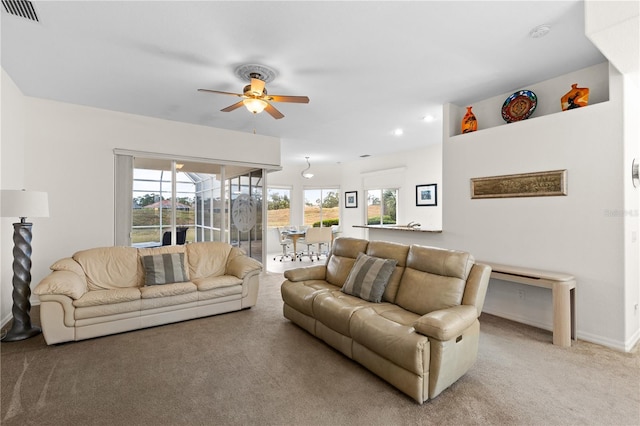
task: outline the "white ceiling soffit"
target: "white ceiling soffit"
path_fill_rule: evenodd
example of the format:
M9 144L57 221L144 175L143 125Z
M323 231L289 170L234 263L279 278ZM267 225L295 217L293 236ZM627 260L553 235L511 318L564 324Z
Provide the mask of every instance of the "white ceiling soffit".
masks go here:
M638 73L640 69L640 1L611 1L607 2L590 0L585 5L586 34L620 72L625 73Z

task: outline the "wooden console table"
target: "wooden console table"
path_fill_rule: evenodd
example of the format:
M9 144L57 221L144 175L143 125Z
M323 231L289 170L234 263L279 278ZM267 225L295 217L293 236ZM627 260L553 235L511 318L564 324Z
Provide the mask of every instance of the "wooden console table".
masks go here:
M571 347L571 339L576 340L575 297L576 280L572 275L560 273L513 266L505 265L483 261L476 261L492 267L491 278L528 285L552 289L553 311L553 344L565 347Z

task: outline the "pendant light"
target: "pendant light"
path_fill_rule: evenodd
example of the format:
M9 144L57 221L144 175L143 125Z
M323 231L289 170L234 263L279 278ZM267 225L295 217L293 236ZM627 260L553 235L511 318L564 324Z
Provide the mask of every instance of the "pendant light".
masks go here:
M309 160L309 157L305 157L308 167L301 172L302 177L306 179L309 179L313 177L314 175L314 174L309 172L309 170L311 167Z

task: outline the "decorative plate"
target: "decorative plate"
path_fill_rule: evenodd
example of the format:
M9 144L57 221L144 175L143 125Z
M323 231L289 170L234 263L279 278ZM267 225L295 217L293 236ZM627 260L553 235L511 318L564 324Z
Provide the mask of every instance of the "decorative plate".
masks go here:
M508 123L523 120L529 118L535 110L537 105L537 96L532 91L526 90L521 90L514 93L506 99L502 107L502 118Z

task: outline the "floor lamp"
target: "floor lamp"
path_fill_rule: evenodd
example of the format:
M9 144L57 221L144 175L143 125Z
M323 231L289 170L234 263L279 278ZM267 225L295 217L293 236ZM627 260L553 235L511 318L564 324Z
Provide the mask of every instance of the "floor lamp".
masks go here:
M26 339L41 333L41 329L31 324L30 312L31 306L30 302L31 258L32 223L25 222L27 217L48 217L48 194L44 192L12 190L1 190L0 217L15 217L20 218L20 222L13 224L14 229L13 240L14 244L13 253L13 290L12 294L13 304L12 310L13 320L11 328L2 339L3 342L17 341Z

